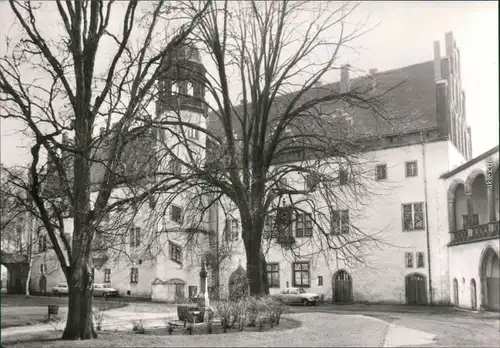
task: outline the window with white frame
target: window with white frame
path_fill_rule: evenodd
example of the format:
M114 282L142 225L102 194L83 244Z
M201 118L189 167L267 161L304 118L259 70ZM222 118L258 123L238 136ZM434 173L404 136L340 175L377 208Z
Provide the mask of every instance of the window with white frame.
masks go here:
M129 239L130 247L134 248L139 246L140 245L141 235L141 228L139 227L131 227L129 230Z
M408 268L413 268L413 253L411 252L406 252L405 255L405 267Z
M199 133L198 129L197 129L190 127L186 129L186 136L191 139L198 140L199 138Z
M331 233L336 235L349 233L349 210L332 210L331 213Z
M313 228L312 223L312 217L310 213L304 212L300 212L296 213L296 237L311 237Z
M348 173L346 169L344 168L340 168L339 171L339 185L342 186L347 184L348 182Z
M177 244L173 243L174 242L169 241L169 247L170 259L175 262L181 264L182 262L182 247Z
M104 283L110 283L111 275L111 269L106 268L105 270L104 268Z
M225 240L228 241L234 241L238 240L239 236L239 222L238 220L233 218L228 218L230 219L226 219L225 232Z
M139 269L137 267L133 267L131 268L130 277L130 283L138 283L139 273Z
M296 287L309 287L310 285L310 266L309 262L295 262L292 264L293 270L293 286Z
M308 174L307 173L305 182L306 186L305 189L311 191L315 190L319 182L318 178L316 175L312 174Z
M47 265L44 263L40 265L40 273L42 274L46 274L47 272Z
M416 263L417 268L424 268L425 266L424 253L422 252L417 252L416 255Z
M179 94L180 92L179 84L176 82L172 82L171 89L172 94Z
M266 270L268 286L270 287L274 287L279 288L280 286L279 268L279 264L277 263L267 263L266 266Z
M418 170L417 161L411 161L405 163L406 175L406 177L414 177L418 175Z
M182 171L182 163L177 159L175 158L170 161L170 170L173 174L178 175L180 175Z
M275 228L274 230L275 225L275 221L276 217L272 215L268 215L265 219L265 223L263 237L267 239L275 237Z
M171 220L178 223L182 223L182 208L178 206L174 205L172 205L171 208Z
M387 179L387 165L385 164L381 164L376 166L376 179L379 180L383 180Z
M411 203L402 205L403 215L403 231L424 230L424 222L423 203Z

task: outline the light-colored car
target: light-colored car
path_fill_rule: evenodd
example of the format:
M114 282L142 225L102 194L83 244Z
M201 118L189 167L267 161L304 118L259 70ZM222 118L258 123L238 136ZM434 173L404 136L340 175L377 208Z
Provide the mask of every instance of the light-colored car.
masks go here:
M108 297L118 296L119 293L118 290L112 287L108 284L94 284L93 287L93 295L95 296Z
M321 297L317 293L310 293L306 292L303 288L286 288L279 293L272 296L286 304L295 304L312 305L316 305Z
M52 288L52 292L55 294L68 294L69 292L68 286L67 283L59 283L58 285Z

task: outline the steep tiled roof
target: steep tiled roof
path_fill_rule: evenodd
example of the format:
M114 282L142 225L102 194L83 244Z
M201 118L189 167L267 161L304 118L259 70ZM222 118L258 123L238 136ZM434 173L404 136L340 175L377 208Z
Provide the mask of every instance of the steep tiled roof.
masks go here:
M368 133L381 135L398 134L437 127L436 112L436 91L432 61L426 62L362 77L351 79L350 84L352 89L364 88L367 95L380 96L378 100L382 102L387 112L386 116L390 119L390 123L375 116L373 112L364 108L355 107L347 111L349 116L353 118L353 126L356 134L364 134ZM328 93L339 93L339 82L323 85L310 90L304 99L321 97ZM278 97L271 111L271 119L278 117L280 109L286 105L294 93ZM343 102L321 104L321 113L329 114L340 108L346 108ZM215 114L211 113L207 118L209 130L219 132L221 127ZM240 125L234 116L236 121L233 126L236 132L240 134ZM243 106L239 105L235 109L235 114L242 114ZM370 88L375 85L374 89Z

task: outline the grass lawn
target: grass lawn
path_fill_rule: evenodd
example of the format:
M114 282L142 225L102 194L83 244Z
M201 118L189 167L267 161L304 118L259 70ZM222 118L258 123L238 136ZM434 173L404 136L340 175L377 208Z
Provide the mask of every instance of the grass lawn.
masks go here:
M212 346L227 345L234 337L239 341L252 340L251 335L264 335L268 332L272 332L276 335L280 331L287 335L287 330L300 327L301 323L299 321L288 318L282 318L279 325L273 328L265 327L264 332L260 332L255 328L246 328L242 333L236 330L232 330L225 334L221 333L221 329L214 327L213 333L210 335L201 332L197 332L192 336L181 334L169 336L167 332L166 328L152 329L146 329L146 334L138 334L131 332L101 332L96 340L87 341L73 341L69 342L60 340L62 333L61 331L50 331L42 333L24 334L21 336L10 336L2 341L3 348L20 347L45 347L49 348L70 347L74 348L81 347L143 347L150 346L159 347L193 345L196 346L201 345L201 340L205 342L207 346Z
M32 325L47 322L48 314L48 305L60 305L59 314L54 318L61 320L66 319L68 298L50 297L31 297L27 298L22 295L3 295L1 299L1 328ZM103 310L122 307L127 304L122 301L105 301L101 299L95 299L92 305L98 306Z

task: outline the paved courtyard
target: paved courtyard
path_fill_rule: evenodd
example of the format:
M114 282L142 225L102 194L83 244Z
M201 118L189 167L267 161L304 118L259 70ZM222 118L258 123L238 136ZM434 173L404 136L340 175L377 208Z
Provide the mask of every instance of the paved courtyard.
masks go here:
M341 306L291 307L291 313L286 315L303 323L300 328L283 331L249 332L213 335L171 336L135 335L131 331L133 321L142 320L146 327L164 327L170 318L176 318L176 306L170 305L147 303L132 303L125 307L105 311L103 327L108 333L102 333L99 339L92 341L92 347L127 346L190 346L194 347L205 346L297 346L361 346L396 347L427 346L431 347L456 346L476 346L491 347L500 345L498 313L475 313L453 309L395 306ZM52 337L60 337L60 333L55 332L52 324L2 329L2 340L5 347L38 347L41 342L18 342L20 335L30 333L31 335L39 333L40 337L49 333ZM43 347L64 347L67 342L51 340L43 343ZM89 342L72 342L72 347L87 347ZM62 321L56 329L61 330L65 327Z

